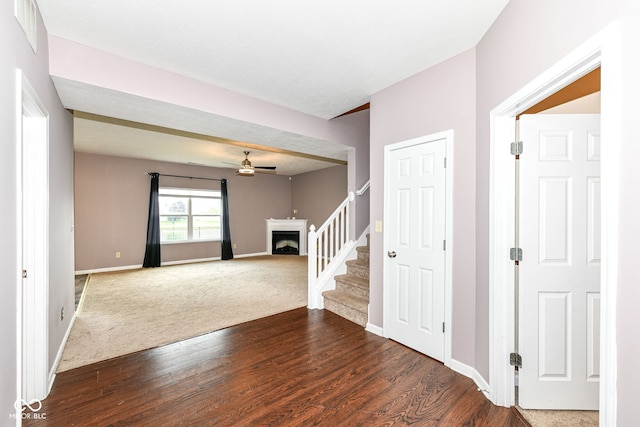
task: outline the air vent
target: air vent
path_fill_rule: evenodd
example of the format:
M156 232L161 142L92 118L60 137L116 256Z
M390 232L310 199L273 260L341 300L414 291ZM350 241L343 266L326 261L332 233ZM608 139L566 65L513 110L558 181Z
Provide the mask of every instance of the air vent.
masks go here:
M16 0L15 7L15 15L25 33L34 53L36 53L37 27L37 10L35 0Z

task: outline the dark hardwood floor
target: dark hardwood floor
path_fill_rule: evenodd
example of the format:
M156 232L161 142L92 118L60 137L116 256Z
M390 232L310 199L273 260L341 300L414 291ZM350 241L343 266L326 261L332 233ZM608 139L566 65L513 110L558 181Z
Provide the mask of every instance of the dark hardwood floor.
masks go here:
M24 426L179 426L261 426L380 426L405 425L430 426L527 426L516 410L493 406L469 379L448 369L442 364L397 343L367 332L362 328L327 311L301 308L180 342L94 364L58 374L50 396L43 403L38 420L24 419Z

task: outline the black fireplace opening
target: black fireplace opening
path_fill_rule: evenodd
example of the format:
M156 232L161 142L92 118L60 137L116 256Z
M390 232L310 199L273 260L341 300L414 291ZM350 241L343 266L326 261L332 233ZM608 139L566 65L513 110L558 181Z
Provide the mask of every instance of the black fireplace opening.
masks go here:
M299 255L299 231L277 231L273 230L272 233L272 254L287 255Z

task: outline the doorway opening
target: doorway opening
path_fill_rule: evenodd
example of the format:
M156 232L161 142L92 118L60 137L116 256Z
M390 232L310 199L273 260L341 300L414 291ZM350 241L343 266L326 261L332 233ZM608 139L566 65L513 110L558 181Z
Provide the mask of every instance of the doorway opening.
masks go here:
M515 175L510 148L514 133L516 116L576 80L602 65L602 97L601 114L603 143L601 168L602 180L602 259L601 282L602 302L601 306L600 421L601 425L615 425L616 392L615 387L616 366L615 353L615 288L608 283L615 283L616 274L615 264L609 261L608 254L615 254L617 239L618 184L615 178L615 169L619 152L619 112L621 59L619 55L619 31L615 22L586 42L491 111L490 218L490 256L489 275L490 297L489 341L490 349L490 383L489 396L494 404L502 406L513 406L515 402L515 380L512 367L509 363L509 354L515 350L515 298L514 291L515 267L508 255L515 242L515 232L512 226L515 215L515 200L511 195L515 194Z
M18 204L19 215L18 240L21 250L21 277L19 281L19 297L21 301L18 314L18 332L21 341L18 347L20 398L27 402L44 399L48 394L52 381L48 374L48 301L49 279L49 225L48 156L49 152L48 139L48 113L39 99L35 91L19 70L17 76L18 98L18 147L19 159L17 163L20 200Z

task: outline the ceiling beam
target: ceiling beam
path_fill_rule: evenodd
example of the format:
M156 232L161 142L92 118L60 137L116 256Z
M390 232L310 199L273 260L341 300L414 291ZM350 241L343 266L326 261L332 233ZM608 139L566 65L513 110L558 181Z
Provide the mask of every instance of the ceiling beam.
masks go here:
M201 140L240 147L250 149L315 160L331 163L338 165L347 165L346 161L294 151L252 143L223 138L219 137L192 132L179 130L171 128L148 124L89 113L74 110L73 114L75 118L90 120L120 126L128 127L136 129Z
M333 118L343 117L342 116L365 110L370 109L370 103L367 103L360 106L341 114Z

